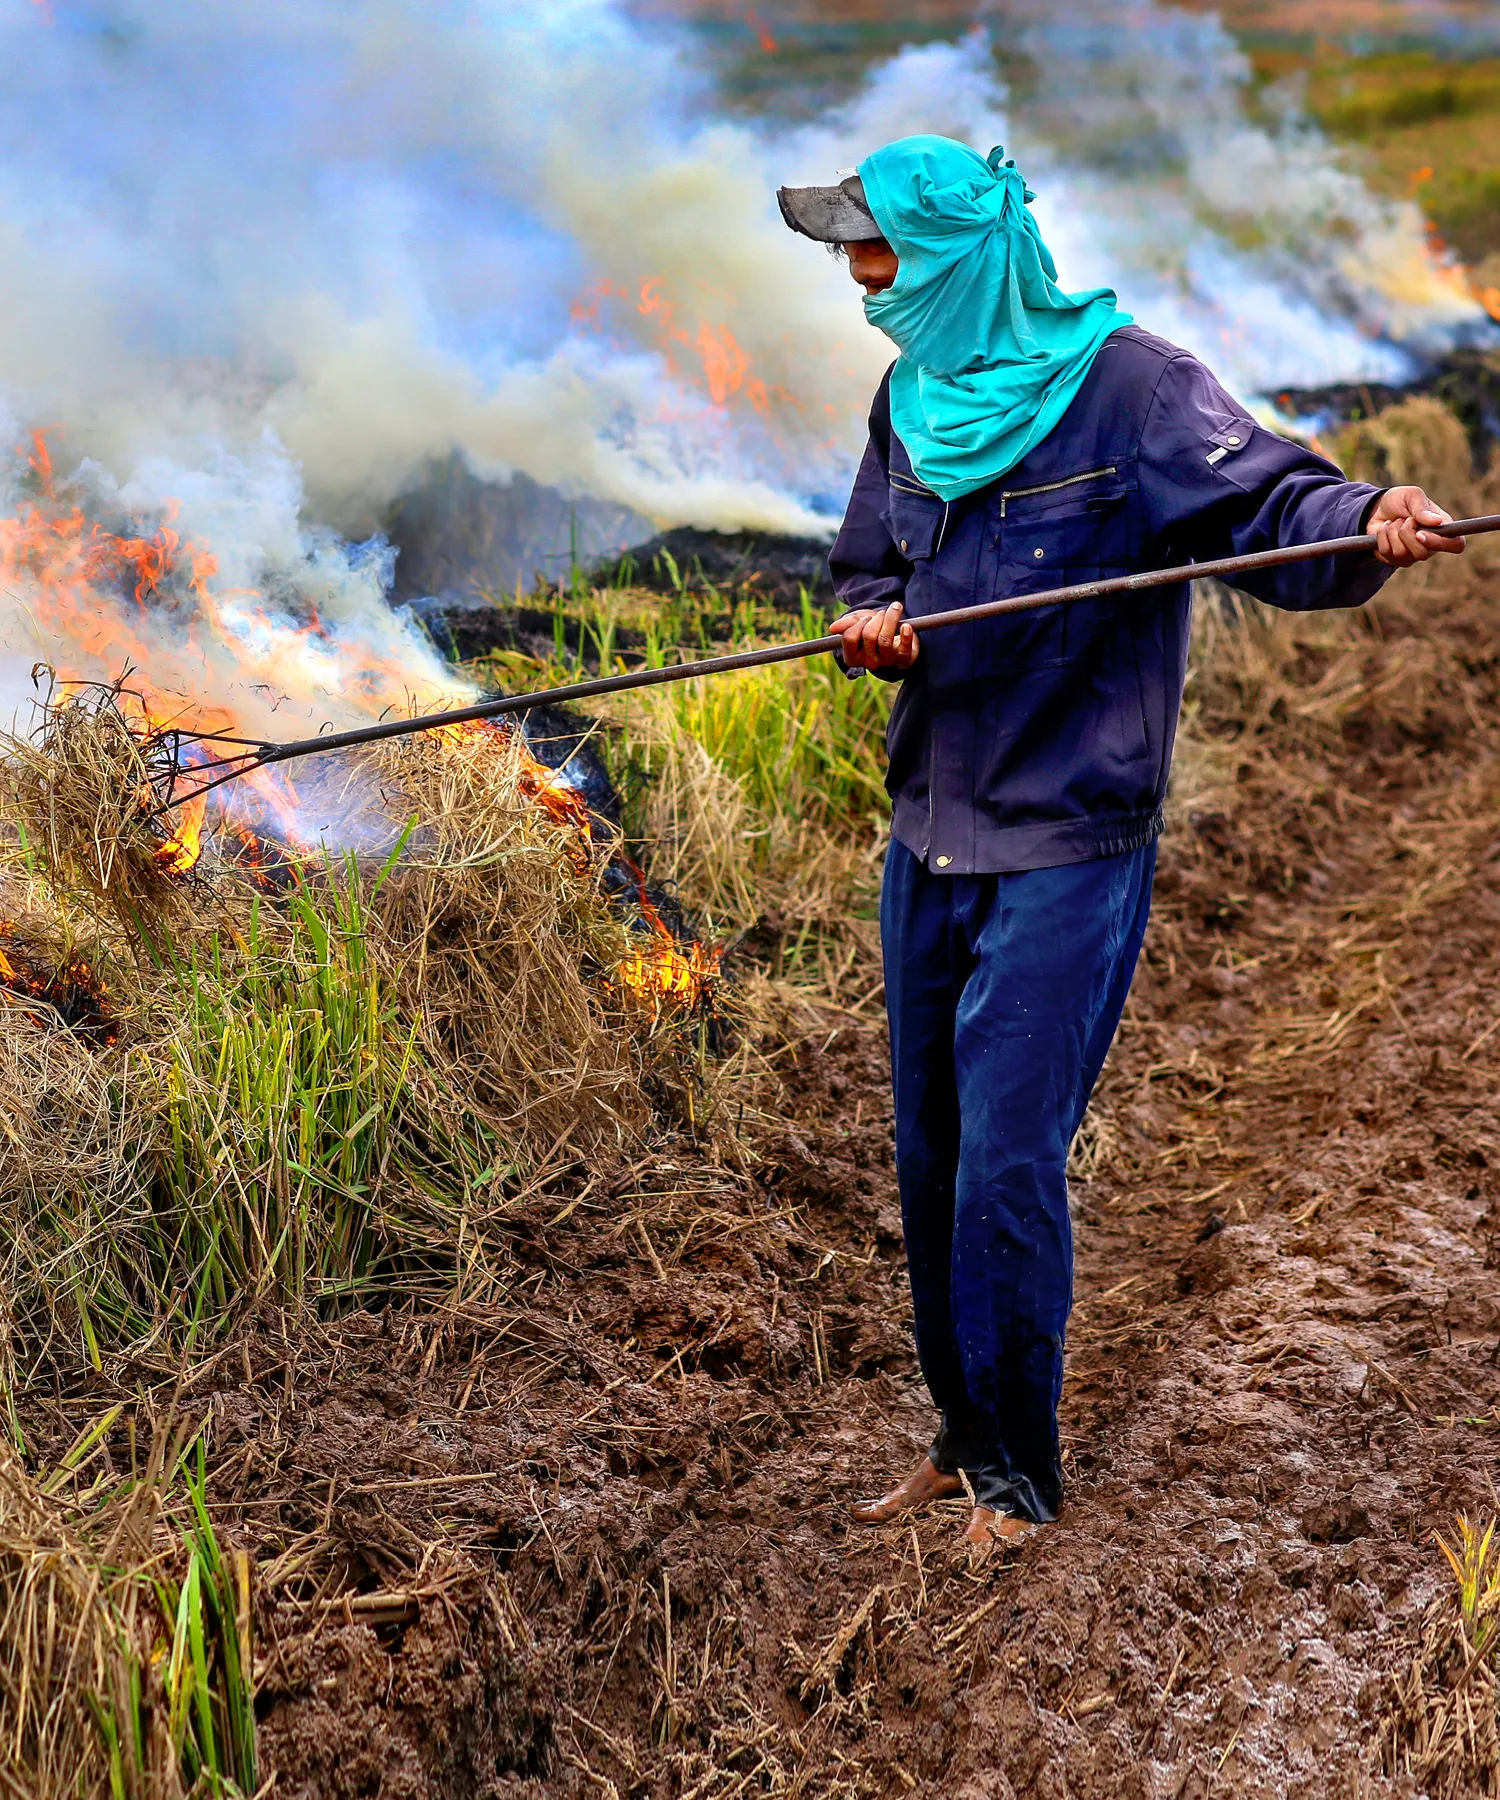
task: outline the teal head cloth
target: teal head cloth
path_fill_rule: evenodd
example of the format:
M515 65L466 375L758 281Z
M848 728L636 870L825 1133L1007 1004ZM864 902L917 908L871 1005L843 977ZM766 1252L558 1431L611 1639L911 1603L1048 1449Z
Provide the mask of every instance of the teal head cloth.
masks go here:
M1027 207L1033 196L1012 161L997 147L986 160L966 145L934 135L897 139L858 166L870 212L900 259L893 287L865 299L866 316L901 350L891 381L892 422L919 478L946 501L958 498L1002 477L1054 428L1077 392L1107 335L1131 321L1108 288L1068 296L1056 286L1056 266Z

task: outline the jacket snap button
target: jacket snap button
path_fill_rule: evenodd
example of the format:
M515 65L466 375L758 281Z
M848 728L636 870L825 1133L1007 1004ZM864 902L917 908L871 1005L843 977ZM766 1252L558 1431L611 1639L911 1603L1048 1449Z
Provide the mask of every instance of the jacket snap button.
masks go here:
M936 858L936 865L941 868L945 868L949 866L952 860L950 856L943 855Z
M900 542L900 550L904 553L908 550L908 540L903 538Z
M1033 552L1034 557L1039 560L1044 558L1044 549L1041 547L1036 547Z
M1237 435L1230 435L1226 437L1225 442L1231 447L1238 447L1241 442L1241 438Z

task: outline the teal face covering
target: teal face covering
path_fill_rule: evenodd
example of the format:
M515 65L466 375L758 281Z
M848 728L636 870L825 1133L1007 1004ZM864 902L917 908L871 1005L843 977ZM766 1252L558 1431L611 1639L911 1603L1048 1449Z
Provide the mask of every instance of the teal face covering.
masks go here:
M1002 477L1057 425L1110 333L1131 321L1108 288L1068 296L1056 286L1056 266L1027 207L1034 196L999 147L986 159L960 142L936 136L914 136L895 141L872 154L858 168L873 217L900 260L893 287L864 299L866 315L901 351L891 379L891 420L919 479L945 500L957 499Z

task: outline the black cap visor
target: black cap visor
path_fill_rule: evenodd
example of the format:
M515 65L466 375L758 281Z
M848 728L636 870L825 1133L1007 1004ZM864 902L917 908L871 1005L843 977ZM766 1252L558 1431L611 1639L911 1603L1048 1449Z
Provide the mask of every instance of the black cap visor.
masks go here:
M778 190L778 200L783 217L790 228L817 241L835 243L871 241L884 236L865 202L863 186L858 176L851 176L837 186L783 187Z

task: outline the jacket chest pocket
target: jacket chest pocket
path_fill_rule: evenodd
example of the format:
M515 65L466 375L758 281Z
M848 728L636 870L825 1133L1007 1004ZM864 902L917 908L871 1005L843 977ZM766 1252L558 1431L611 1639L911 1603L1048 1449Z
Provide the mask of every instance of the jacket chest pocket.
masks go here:
M929 559L940 549L948 505L929 490L897 479L892 476L886 520L892 538L901 555L914 564Z
M999 533L1001 591L1034 592L1131 570L1134 564L1134 515L1124 483L1113 483L1069 498L1068 505L1023 510L1012 503L1007 507Z
M935 598L934 566L943 546L949 511L948 505L928 490L903 483L892 477L885 521L896 550L912 566L906 589L906 611L918 615L939 609Z
M1132 538L1134 522L1128 484L1109 468L1038 489L1006 492L1001 495L994 597L1041 593L1110 575L1130 572L1135 567ZM1071 660L1069 606L1014 617L1007 643L997 638L995 649L1012 668L1053 666Z

